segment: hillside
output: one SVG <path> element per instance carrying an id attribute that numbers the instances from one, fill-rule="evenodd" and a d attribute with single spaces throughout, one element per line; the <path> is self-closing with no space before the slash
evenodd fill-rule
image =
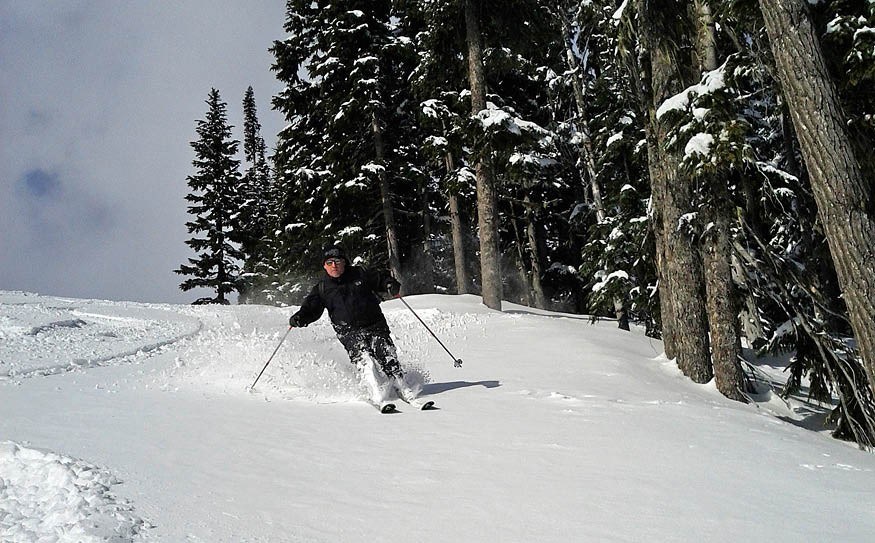
<path id="1" fill-rule="evenodd" d="M 0 292 L 0 541 L 333 542 L 564 541 L 869 541 L 875 530 L 875 456 L 805 428 L 824 408 L 799 402 L 785 403 L 766 391 L 751 406 L 729 402 L 710 385 L 692 385 L 662 354 L 661 344 L 637 330 L 625 334 L 611 323 L 506 304 L 503 314 L 486 309 L 474 296 L 412 296 L 406 300 L 464 363 L 460 369 L 398 300 L 383 304 L 403 361 L 440 409 L 420 413 L 400 404 L 401 414 L 381 415 L 364 401 L 355 374 L 325 317 L 307 329 L 293 329 L 253 393 L 246 390 L 285 332 L 290 310 L 257 306 L 187 306 L 67 299 L 15 292 Z M 780 369 L 762 366 L 763 375 L 780 381 Z"/>

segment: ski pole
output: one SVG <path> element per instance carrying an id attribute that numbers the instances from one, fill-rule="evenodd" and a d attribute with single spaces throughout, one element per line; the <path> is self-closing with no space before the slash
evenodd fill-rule
<path id="1" fill-rule="evenodd" d="M 269 358 L 253 383 L 249 388 L 250 392 L 252 390 L 276 354 L 288 335 L 292 329 L 292 326 L 290 326 L 273 352 Z"/>
<path id="2" fill-rule="evenodd" d="M 450 356 L 454 362 L 454 367 L 461 367 L 463 361 L 460 359 L 455 357 L 443 343 L 427 325 L 404 299 L 400 294 L 396 297 L 401 300 L 404 304 L 426 329 L 438 342 Z"/>

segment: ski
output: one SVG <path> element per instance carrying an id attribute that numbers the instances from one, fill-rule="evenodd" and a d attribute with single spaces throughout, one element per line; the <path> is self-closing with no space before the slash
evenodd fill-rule
<path id="1" fill-rule="evenodd" d="M 402 397 L 400 399 L 405 402 L 414 407 L 420 410 L 428 410 L 437 409 L 434 404 L 434 401 L 429 400 L 423 401 L 418 399 L 414 399 L 408 400 Z"/>
<path id="2" fill-rule="evenodd" d="M 393 413 L 397 412 L 396 406 L 394 403 L 386 402 L 381 403 L 369 402 L 370 403 L 383 414 Z"/>

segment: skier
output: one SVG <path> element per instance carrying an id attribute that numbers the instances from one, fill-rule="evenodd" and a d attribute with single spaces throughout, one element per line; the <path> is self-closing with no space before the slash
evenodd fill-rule
<path id="1" fill-rule="evenodd" d="M 351 361 L 361 370 L 370 389 L 371 401 L 384 411 L 394 410 L 394 405 L 388 403 L 389 393 L 393 387 L 403 401 L 423 407 L 416 399 L 417 392 L 406 383 L 402 369 L 397 359 L 396 348 L 390 336 L 390 330 L 380 307 L 382 299 L 378 293 L 385 292 L 392 296 L 398 296 L 401 284 L 386 271 L 375 271 L 348 264 L 346 254 L 340 245 L 331 245 L 323 251 L 323 263 L 324 273 L 305 298 L 299 311 L 289 318 L 290 327 L 304 327 L 320 318 L 324 310 L 328 310 L 329 316 L 338 338 L 348 353 Z"/>

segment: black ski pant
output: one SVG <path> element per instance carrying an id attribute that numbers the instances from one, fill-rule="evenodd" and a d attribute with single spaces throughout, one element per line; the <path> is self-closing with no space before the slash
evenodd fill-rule
<path id="1" fill-rule="evenodd" d="M 336 327 L 337 336 L 349 355 L 351 362 L 356 365 L 364 364 L 364 355 L 370 356 L 387 377 L 402 377 L 403 373 L 397 358 L 397 350 L 390 336 L 390 331 L 387 325 L 383 323 L 363 328 Z"/>

